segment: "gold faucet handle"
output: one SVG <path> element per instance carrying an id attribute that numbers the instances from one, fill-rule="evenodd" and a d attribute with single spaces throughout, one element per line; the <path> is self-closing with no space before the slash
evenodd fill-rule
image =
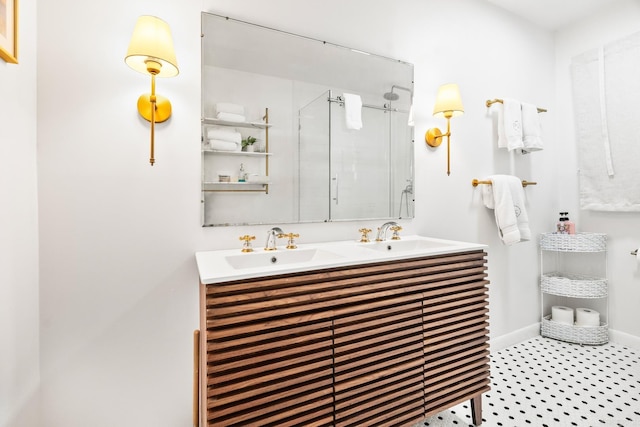
<path id="1" fill-rule="evenodd" d="M 361 236 L 360 242 L 363 243 L 371 242 L 370 241 L 368 235 L 372 230 L 368 228 L 362 228 L 358 230 L 362 235 Z"/>
<path id="2" fill-rule="evenodd" d="M 393 226 L 389 228 L 393 231 L 393 234 L 391 238 L 393 240 L 400 240 L 399 231 L 403 230 L 401 226 Z"/>
<path id="3" fill-rule="evenodd" d="M 297 247 L 295 243 L 294 239 L 299 237 L 299 234 L 295 233 L 284 233 L 277 236 L 280 238 L 288 238 L 288 242 L 286 248 L 287 249 L 296 249 Z"/>
<path id="4" fill-rule="evenodd" d="M 252 246 L 251 245 L 251 241 L 256 239 L 256 237 L 251 235 L 245 235 L 239 237 L 239 240 L 244 241 L 243 246 L 241 251 L 244 252 L 252 252 L 253 250 Z"/>

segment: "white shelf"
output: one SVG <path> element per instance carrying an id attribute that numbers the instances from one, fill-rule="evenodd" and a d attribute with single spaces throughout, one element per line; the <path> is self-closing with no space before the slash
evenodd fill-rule
<path id="1" fill-rule="evenodd" d="M 207 117 L 201 119 L 203 124 L 210 125 L 214 125 L 229 126 L 247 128 L 252 128 L 265 129 L 270 127 L 273 125 L 263 122 L 238 122 L 222 120 L 214 118 L 205 118 Z"/>
<path id="2" fill-rule="evenodd" d="M 202 183 L 204 184 L 202 185 L 212 186 L 246 186 L 267 185 L 271 183 L 269 182 L 226 182 L 210 181 L 206 181 Z"/>
<path id="3" fill-rule="evenodd" d="M 203 148 L 201 152 L 206 153 L 220 155 L 243 156 L 256 157 L 260 157 L 271 156 L 273 153 L 259 152 L 233 151 L 229 151 L 209 149 Z"/>

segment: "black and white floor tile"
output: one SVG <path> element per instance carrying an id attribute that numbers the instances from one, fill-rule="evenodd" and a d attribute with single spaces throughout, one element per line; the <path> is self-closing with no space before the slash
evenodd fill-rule
<path id="1" fill-rule="evenodd" d="M 640 351 L 612 343 L 600 346 L 584 346 L 538 337 L 491 354 L 491 390 L 483 396 L 482 427 L 517 427 L 528 426 L 553 427 L 576 426 L 580 427 L 607 426 L 640 427 Z M 472 426 L 470 404 L 466 402 L 427 419 L 415 426 L 435 427 Z"/>

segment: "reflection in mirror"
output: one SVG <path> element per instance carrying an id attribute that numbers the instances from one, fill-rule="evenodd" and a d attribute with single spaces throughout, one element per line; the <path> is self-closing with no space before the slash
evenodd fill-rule
<path id="1" fill-rule="evenodd" d="M 202 208 L 203 226 L 316 222 L 413 217 L 413 128 L 409 125 L 413 95 L 413 66 L 407 63 L 207 13 L 202 13 Z M 358 130 L 347 127 L 348 115 L 355 112 L 363 126 Z M 349 104 L 348 93 L 356 96 L 363 106 L 354 109 Z M 253 137 L 256 143 L 242 148 Z"/>

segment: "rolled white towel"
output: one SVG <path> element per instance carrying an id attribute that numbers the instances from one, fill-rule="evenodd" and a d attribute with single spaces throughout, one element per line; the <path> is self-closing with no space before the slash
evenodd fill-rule
<path id="1" fill-rule="evenodd" d="M 207 129 L 207 135 L 208 139 L 212 139 L 224 141 L 228 141 L 240 144 L 242 140 L 242 135 L 233 128 L 212 127 Z"/>
<path id="2" fill-rule="evenodd" d="M 246 122 L 246 117 L 243 115 L 241 115 L 233 113 L 219 112 L 216 116 L 218 119 L 231 122 Z"/>
<path id="3" fill-rule="evenodd" d="M 241 145 L 237 143 L 228 141 L 214 139 L 210 139 L 209 144 L 210 148 L 214 150 L 227 151 L 238 151 L 241 149 Z"/>
<path id="4" fill-rule="evenodd" d="M 241 115 L 245 115 L 245 111 L 243 106 L 241 105 L 231 103 L 221 102 L 215 104 L 216 112 L 219 113 L 221 112 Z"/>

